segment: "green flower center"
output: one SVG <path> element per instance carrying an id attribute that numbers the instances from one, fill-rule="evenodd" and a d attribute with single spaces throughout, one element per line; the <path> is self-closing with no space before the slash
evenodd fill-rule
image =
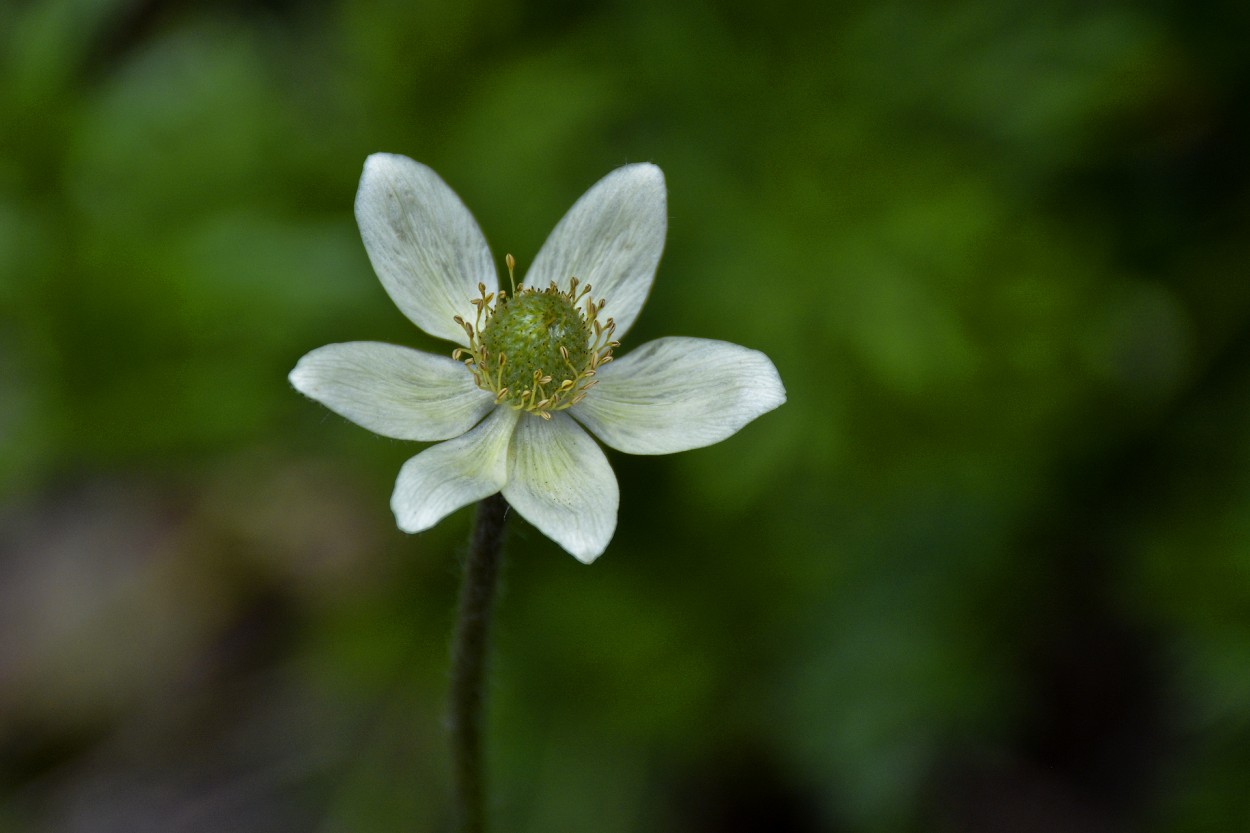
<path id="1" fill-rule="evenodd" d="M 488 355 L 507 356 L 500 376 L 503 386 L 516 391 L 526 389 L 535 376 L 550 376 L 555 387 L 575 377 L 588 363 L 591 331 L 582 315 L 563 294 L 549 288 L 543 292 L 523 291 L 513 297 L 503 297 L 496 303 L 493 315 L 479 336 Z"/>
<path id="2" fill-rule="evenodd" d="M 504 290 L 488 294 L 484 285 L 479 284 L 479 297 L 471 300 L 477 311 L 474 325 L 455 317 L 468 336 L 469 348 L 457 348 L 452 357 L 463 359 L 478 386 L 495 394 L 496 402 L 549 419 L 552 413 L 578 404 L 595 383 L 594 376 L 598 367 L 612 360 L 612 349 L 619 344 L 610 339 L 616 327 L 612 319 L 600 320 L 605 300 L 592 301 L 590 285 L 581 285 L 575 276 L 566 292 L 553 283 L 543 291 L 523 286 L 510 297 Z M 516 263 L 509 254 L 507 261 L 510 274 Z"/>

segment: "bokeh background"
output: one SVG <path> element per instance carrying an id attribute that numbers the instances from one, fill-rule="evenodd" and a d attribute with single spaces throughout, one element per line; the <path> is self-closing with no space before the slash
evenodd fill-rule
<path id="1" fill-rule="evenodd" d="M 0 830 L 32 833 L 442 831 L 449 829 L 442 713 L 452 612 L 470 511 L 414 538 L 396 531 L 387 503 L 396 471 L 421 446 L 376 438 L 293 392 L 284 377 L 302 353 L 335 340 L 376 339 L 446 351 L 399 315 L 372 274 L 351 213 L 365 155 L 401 152 L 435 167 L 472 208 L 496 251 L 528 264 L 560 215 L 602 174 L 629 160 L 658 162 L 670 187 L 669 244 L 651 300 L 622 350 L 666 333 L 725 339 L 769 353 L 788 387 L 789 403 L 718 446 L 666 458 L 609 454 L 623 487 L 619 531 L 605 556 L 585 568 L 518 519 L 511 524 L 491 686 L 492 810 L 501 831 L 555 831 L 1021 831 L 1189 833 L 1250 830 L 1250 352 L 1250 55 L 1240 3 L 1019 0 L 674 3 L 477 0 L 276 0 L 261 4 L 169 0 L 10 0 L 0 5 Z"/>

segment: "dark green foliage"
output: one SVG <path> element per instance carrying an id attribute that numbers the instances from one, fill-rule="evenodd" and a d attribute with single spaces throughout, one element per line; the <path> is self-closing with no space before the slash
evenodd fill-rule
<path id="1" fill-rule="evenodd" d="M 657 162 L 669 181 L 669 242 L 649 304 L 616 355 L 665 334 L 720 338 L 767 352 L 787 385 L 789 402 L 720 445 L 669 458 L 610 457 L 621 482 L 620 526 L 610 550 L 589 569 L 513 518 L 498 609 L 488 744 L 500 831 L 684 831 L 865 831 L 1136 830 L 1157 833 L 1244 829 L 1250 804 L 1250 262 L 1249 55 L 1237 4 L 956 2 L 524 4 L 498 0 L 196 4 L 126 0 L 0 3 L 0 634 L 0 830 L 441 831 L 448 820 L 447 753 L 441 732 L 451 614 L 469 511 L 416 538 L 395 531 L 386 501 L 398 466 L 420 446 L 376 438 L 294 393 L 284 377 L 302 353 L 329 342 L 376 338 L 449 354 L 397 313 L 371 271 L 351 215 L 356 179 L 369 152 L 402 152 L 435 168 L 467 202 L 496 250 L 528 264 L 563 211 L 599 177 L 626 161 Z"/>

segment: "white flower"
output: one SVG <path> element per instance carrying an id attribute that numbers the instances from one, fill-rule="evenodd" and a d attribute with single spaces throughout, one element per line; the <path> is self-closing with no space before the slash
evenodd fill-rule
<path id="1" fill-rule="evenodd" d="M 760 352 L 720 341 L 681 337 L 655 339 L 613 362 L 612 350 L 639 314 L 652 284 L 666 235 L 666 194 L 663 173 L 651 163 L 623 166 L 594 185 L 560 221 L 535 259 L 520 290 L 500 291 L 493 259 L 477 223 L 455 193 L 430 168 L 400 155 L 374 154 L 366 161 L 354 208 L 368 255 L 385 289 L 402 312 L 423 331 L 459 345 L 449 357 L 378 342 L 334 343 L 305 354 L 288 377 L 298 390 L 366 429 L 397 439 L 438 442 L 404 463 L 390 502 L 400 528 L 411 533 L 426 530 L 457 509 L 500 491 L 516 512 L 581 561 L 589 564 L 604 551 L 615 529 L 619 498 L 616 478 L 604 454 L 583 426 L 612 448 L 632 454 L 665 454 L 717 443 L 785 401 L 785 391 L 773 363 Z"/>

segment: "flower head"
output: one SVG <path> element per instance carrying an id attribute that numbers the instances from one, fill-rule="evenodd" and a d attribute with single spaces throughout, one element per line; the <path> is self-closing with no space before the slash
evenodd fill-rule
<path id="1" fill-rule="evenodd" d="M 459 508 L 500 491 L 517 512 L 578 559 L 588 564 L 603 552 L 614 533 L 619 499 L 616 478 L 603 452 L 584 428 L 614 449 L 633 454 L 665 454 L 718 443 L 786 399 L 776 368 L 763 353 L 720 341 L 672 336 L 652 341 L 617 359 L 613 353 L 643 307 L 661 255 L 666 231 L 666 194 L 662 172 L 651 164 L 628 165 L 610 173 L 582 196 L 551 233 L 519 287 L 500 289 L 492 257 L 477 223 L 453 191 L 429 168 L 403 156 L 377 153 L 367 159 L 354 207 L 366 250 L 383 286 L 401 311 L 423 331 L 456 344 L 448 357 L 377 342 L 334 343 L 305 354 L 288 377 L 298 390 L 365 428 L 387 437 L 435 443 L 402 466 L 391 501 L 399 528 L 411 533 L 428 529 Z M 507 256 L 509 277 L 516 264 Z"/>

